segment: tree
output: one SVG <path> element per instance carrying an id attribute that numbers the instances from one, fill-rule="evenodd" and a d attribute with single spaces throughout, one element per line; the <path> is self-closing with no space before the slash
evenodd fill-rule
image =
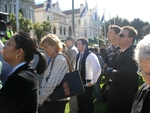
<path id="1" fill-rule="evenodd" d="M 149 23 L 148 22 L 144 22 L 138 18 L 136 18 L 132 21 L 131 22 L 131 26 L 133 26 L 136 30 L 137 28 L 138 33 L 137 40 L 139 40 L 143 37 L 142 28 L 147 25 L 149 25 Z"/>
<path id="2" fill-rule="evenodd" d="M 19 31 L 23 31 L 29 33 L 33 28 L 33 26 L 31 20 L 24 18 L 21 13 L 18 14 L 19 26 Z M 16 15 L 14 14 L 8 14 L 8 16 L 11 23 L 12 21 L 13 28 L 14 33 L 16 30 Z"/>
<path id="3" fill-rule="evenodd" d="M 135 40 L 139 40 L 144 36 L 142 35 L 146 32 L 143 31 L 144 28 L 143 27 L 147 25 L 149 25 L 149 23 L 148 22 L 144 22 L 138 18 L 136 18 L 132 21 L 129 22 L 127 19 L 123 18 L 124 19 L 117 17 L 119 16 L 115 17 L 105 22 L 106 28 L 106 32 L 107 34 L 109 25 L 113 24 L 112 25 L 114 24 L 114 19 L 115 21 L 115 25 L 117 25 L 121 27 L 124 26 L 129 26 L 127 25 L 132 26 L 136 29 L 137 29 L 138 33 L 137 39 Z M 102 31 L 103 33 L 104 31 L 104 26 L 103 24 Z M 105 35 L 103 34 L 102 34 L 103 36 Z"/>
<path id="4" fill-rule="evenodd" d="M 145 35 L 150 34 L 150 24 L 145 26 L 141 29 L 141 37 L 142 39 Z"/>
<path id="5" fill-rule="evenodd" d="M 40 23 L 38 22 L 34 24 L 34 32 L 36 36 L 36 37 L 38 40 L 39 41 L 40 41 L 42 37 L 48 33 L 50 33 L 51 27 L 51 26 L 50 22 L 46 21 L 42 22 L 44 23 Z"/>

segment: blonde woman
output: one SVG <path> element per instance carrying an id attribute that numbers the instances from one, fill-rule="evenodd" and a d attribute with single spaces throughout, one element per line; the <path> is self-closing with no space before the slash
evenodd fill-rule
<path id="1" fill-rule="evenodd" d="M 65 75 L 68 71 L 69 69 L 68 67 L 66 58 L 62 55 L 58 54 L 62 52 L 62 44 L 60 40 L 57 36 L 52 34 L 49 34 L 42 38 L 41 42 L 41 46 L 42 46 L 46 54 L 52 58 L 52 59 L 44 75 L 41 85 L 39 99 L 39 105 L 43 105 L 44 110 L 43 113 L 64 113 L 65 109 L 65 106 L 67 102 L 67 99 L 62 100 L 58 101 L 51 101 L 49 97 L 49 95 L 51 95 L 56 87 L 57 86 L 60 84 Z M 54 59 L 56 60 L 53 60 Z"/>

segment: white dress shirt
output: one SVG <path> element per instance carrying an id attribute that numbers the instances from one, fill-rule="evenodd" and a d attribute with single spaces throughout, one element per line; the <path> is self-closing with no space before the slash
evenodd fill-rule
<path id="1" fill-rule="evenodd" d="M 85 69 L 86 73 L 85 71 L 85 75 L 86 79 L 85 77 L 86 80 L 91 80 L 91 84 L 95 84 L 97 81 L 101 73 L 101 67 L 99 63 L 98 59 L 96 55 L 92 53 L 91 53 L 87 56 L 86 60 Z M 80 58 L 79 56 L 78 62 L 77 69 L 79 68 L 79 64 Z"/>

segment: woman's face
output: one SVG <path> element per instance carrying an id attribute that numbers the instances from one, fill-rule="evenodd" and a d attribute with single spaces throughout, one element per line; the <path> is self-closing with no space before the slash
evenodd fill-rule
<path id="1" fill-rule="evenodd" d="M 56 53 L 55 46 L 49 45 L 48 43 L 44 43 L 43 46 L 45 52 L 48 56 L 53 57 L 54 53 Z"/>
<path id="2" fill-rule="evenodd" d="M 144 79 L 146 83 L 150 85 L 150 58 L 141 58 L 140 56 L 139 60 L 140 68 L 142 72 L 142 76 Z"/>
<path id="3" fill-rule="evenodd" d="M 5 45 L 3 48 L 3 59 L 9 63 L 10 63 L 16 59 L 16 54 L 17 56 L 18 49 L 16 49 L 16 44 L 14 40 L 14 37 L 10 38 L 10 39 Z"/>

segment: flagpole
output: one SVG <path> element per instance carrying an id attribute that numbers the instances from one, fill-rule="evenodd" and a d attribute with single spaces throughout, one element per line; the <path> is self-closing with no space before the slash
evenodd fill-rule
<path id="1" fill-rule="evenodd" d="M 106 43 L 106 28 L 105 15 L 105 8 L 104 11 L 104 35 L 105 45 Z"/>
<path id="2" fill-rule="evenodd" d="M 115 24 L 115 16 L 114 18 L 114 26 Z"/>
<path id="3" fill-rule="evenodd" d="M 97 3 L 96 1 L 96 6 L 97 16 L 97 20 L 96 18 L 97 22 L 97 38 L 98 36 L 98 32 L 99 34 L 98 29 L 98 21 L 99 23 L 98 18 L 98 8 Z M 98 40 L 98 44 L 99 46 L 99 42 Z"/>
<path id="4" fill-rule="evenodd" d="M 109 23 L 111 26 L 111 16 L 109 12 Z"/>
<path id="5" fill-rule="evenodd" d="M 73 33 L 74 38 L 75 36 L 75 32 L 74 19 L 74 0 L 72 0 L 72 21 Z"/>
<path id="6" fill-rule="evenodd" d="M 99 25 L 98 12 L 98 3 L 96 1 L 96 5 L 97 15 L 97 31 L 98 43 L 98 53 L 99 51 L 100 44 L 99 43 L 100 37 L 98 36 L 99 34 L 99 29 L 98 31 Z"/>
<path id="7" fill-rule="evenodd" d="M 53 13 L 52 15 L 53 11 L 52 0 L 51 0 L 50 4 L 51 8 L 50 11 L 51 9 L 51 34 L 53 34 Z"/>
<path id="8" fill-rule="evenodd" d="M 16 30 L 19 31 L 19 27 L 18 14 L 18 0 L 16 0 Z"/>

